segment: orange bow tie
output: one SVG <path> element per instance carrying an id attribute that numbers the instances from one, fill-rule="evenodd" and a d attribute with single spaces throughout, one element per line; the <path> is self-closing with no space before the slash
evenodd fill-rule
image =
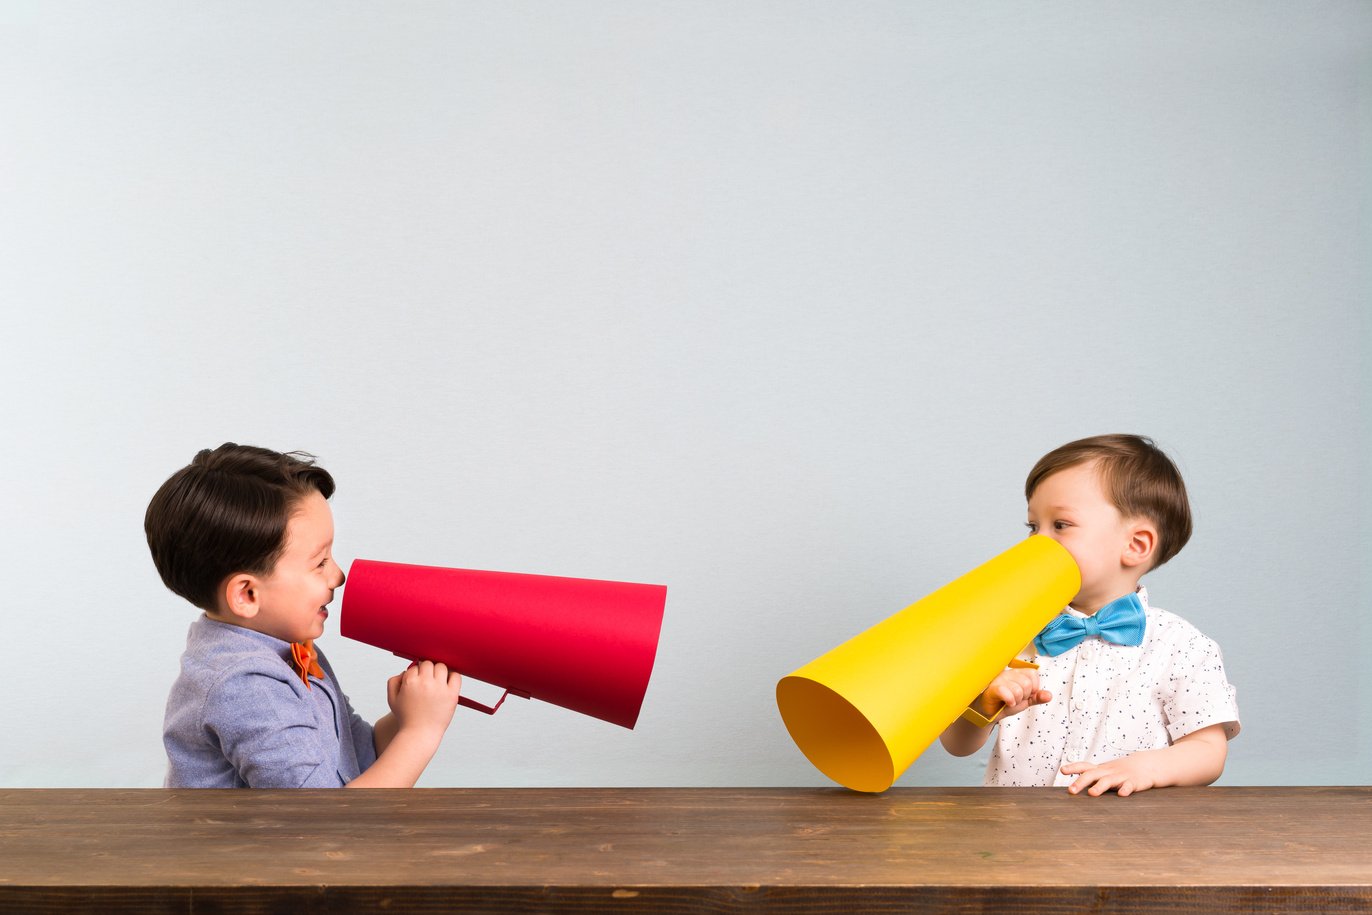
<path id="1" fill-rule="evenodd" d="M 323 672 L 317 661 L 317 653 L 313 647 L 312 639 L 302 643 L 291 643 L 291 653 L 293 663 L 307 689 L 312 689 L 308 677 L 312 675 L 322 680 L 324 676 Z"/>

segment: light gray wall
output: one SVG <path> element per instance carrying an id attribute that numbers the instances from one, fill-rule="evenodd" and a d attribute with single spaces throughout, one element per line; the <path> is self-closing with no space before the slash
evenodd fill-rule
<path id="1" fill-rule="evenodd" d="M 338 555 L 669 584 L 660 660 L 634 733 L 536 702 L 508 705 L 494 720 L 462 711 L 423 785 L 797 785 L 825 783 L 788 740 L 772 702 L 777 678 L 1010 545 L 1023 534 L 1022 477 L 1039 454 L 1073 437 L 1113 430 L 1152 434 L 1180 461 L 1199 521 L 1191 546 L 1148 582 L 1155 602 L 1184 615 L 1222 645 L 1244 718 L 1225 784 L 1366 783 L 1372 770 L 1368 391 L 1372 6 L 1365 2 L 1113 3 L 458 3 L 7 3 L 0 7 L 0 542 L 4 666 L 0 666 L 0 785 L 159 785 L 161 710 L 193 612 L 160 586 L 142 539 L 141 514 L 156 485 L 200 448 L 231 440 L 314 452 L 337 477 Z M 331 633 L 323 643 L 360 711 L 377 717 L 396 659 Z M 932 750 L 902 784 L 977 784 L 982 764 Z"/>

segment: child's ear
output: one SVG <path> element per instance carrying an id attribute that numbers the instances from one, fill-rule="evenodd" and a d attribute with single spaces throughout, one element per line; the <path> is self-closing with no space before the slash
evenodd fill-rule
<path id="1" fill-rule="evenodd" d="M 1131 522 L 1130 537 L 1126 545 L 1121 562 L 1127 568 L 1146 566 L 1151 562 L 1155 552 L 1158 538 L 1155 525 L 1146 519 L 1136 519 Z"/>
<path id="2" fill-rule="evenodd" d="M 223 584 L 221 593 L 225 601 L 225 608 L 230 615 L 242 619 L 253 619 L 260 609 L 259 598 L 259 582 L 253 575 L 246 573 L 238 573 L 228 577 Z"/>

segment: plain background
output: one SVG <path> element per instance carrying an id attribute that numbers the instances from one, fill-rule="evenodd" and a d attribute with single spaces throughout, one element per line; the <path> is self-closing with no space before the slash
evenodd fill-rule
<path id="1" fill-rule="evenodd" d="M 163 703 L 194 611 L 162 588 L 143 543 L 142 513 L 155 487 L 200 449 L 230 440 L 314 452 L 337 479 L 338 556 L 668 584 L 659 662 L 634 732 L 536 702 L 510 702 L 494 719 L 461 710 L 423 785 L 824 785 L 788 739 L 773 705 L 777 678 L 1013 544 L 1023 533 L 1022 478 L 1042 452 L 1082 435 L 1125 430 L 1154 436 L 1182 466 L 1198 521 L 1191 545 L 1147 582 L 1155 603 L 1183 615 L 1220 643 L 1244 716 L 1223 784 L 1364 784 L 1372 770 L 1368 392 L 1372 144 L 1372 6 L 1365 2 L 1069 3 L 716 2 L 5 3 L 0 9 L 0 624 L 0 785 L 149 786 L 161 784 Z M 359 710 L 376 718 L 396 659 L 331 633 L 322 643 Z M 901 784 L 977 784 L 985 755 L 955 761 L 935 747 Z"/>

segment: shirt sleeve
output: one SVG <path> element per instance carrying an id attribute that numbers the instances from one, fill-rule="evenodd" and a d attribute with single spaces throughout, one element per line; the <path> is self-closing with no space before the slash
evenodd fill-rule
<path id="1" fill-rule="evenodd" d="M 204 716 L 205 727 L 215 735 L 225 756 L 249 788 L 325 788 L 344 786 L 329 749 L 329 741 L 335 740 L 332 721 L 326 733 L 317 719 L 313 704 L 302 694 L 303 688 L 288 680 L 258 671 L 246 671 L 220 681 L 207 697 Z"/>
<path id="2" fill-rule="evenodd" d="M 1231 739 L 1239 733 L 1240 725 L 1236 699 L 1236 689 L 1227 679 L 1219 646 L 1212 640 L 1198 632 L 1193 632 L 1188 639 L 1179 642 L 1171 666 L 1171 675 L 1162 692 L 1163 706 L 1169 737 L 1174 741 L 1211 725 L 1222 724 L 1227 738 Z"/>
<path id="3" fill-rule="evenodd" d="M 356 713 L 351 705 L 350 699 L 340 691 L 344 701 L 351 725 L 351 733 L 358 765 L 361 772 L 365 772 L 376 760 L 377 756 L 374 741 L 374 726 Z"/>

